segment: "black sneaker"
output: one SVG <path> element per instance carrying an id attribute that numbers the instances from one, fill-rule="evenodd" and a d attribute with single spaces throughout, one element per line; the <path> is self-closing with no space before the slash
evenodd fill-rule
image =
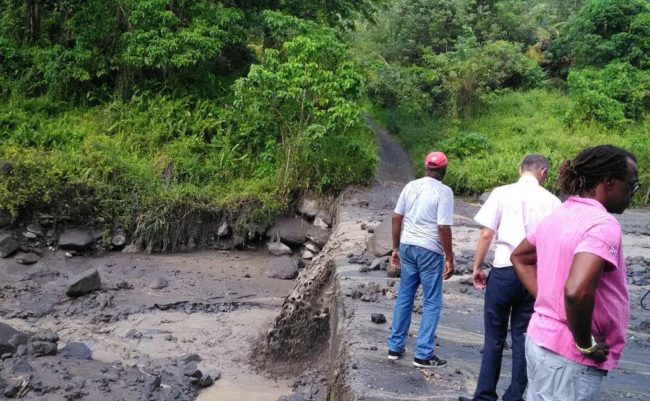
<path id="1" fill-rule="evenodd" d="M 447 361 L 440 359 L 436 356 L 433 356 L 431 359 L 427 360 L 416 358 L 414 358 L 413 363 L 414 366 L 422 368 L 437 368 L 444 367 L 447 365 Z"/>
<path id="2" fill-rule="evenodd" d="M 388 359 L 391 360 L 397 360 L 401 358 L 404 354 L 404 351 L 399 352 L 390 350 L 388 352 Z"/>

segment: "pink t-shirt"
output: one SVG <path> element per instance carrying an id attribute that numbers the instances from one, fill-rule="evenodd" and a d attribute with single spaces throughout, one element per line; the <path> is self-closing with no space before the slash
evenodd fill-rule
<path id="1" fill-rule="evenodd" d="M 621 240 L 622 232 L 620 225 L 614 217 L 596 200 L 574 196 L 570 198 L 541 223 L 538 229 L 527 238 L 537 248 L 537 279 L 538 293 L 534 308 L 534 312 L 528 327 L 528 334 L 534 343 L 580 364 L 591 366 L 606 370 L 613 370 L 617 365 L 626 342 L 625 334 L 629 317 L 629 300 L 626 279 L 626 269 Z M 570 271 L 574 255 L 583 252 L 592 253 L 604 259 L 607 263 L 597 288 L 592 323 L 592 335 L 605 337 L 605 343 L 611 348 L 606 362 L 598 363 L 585 357 L 576 349 L 573 337 L 567 325 L 564 297 L 564 287 Z"/>

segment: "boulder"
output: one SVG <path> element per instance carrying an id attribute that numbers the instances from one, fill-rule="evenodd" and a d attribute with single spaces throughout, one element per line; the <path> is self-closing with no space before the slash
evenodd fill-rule
<path id="1" fill-rule="evenodd" d="M 34 264 L 40 260 L 40 256 L 32 252 L 27 252 L 29 253 L 24 253 L 19 255 L 16 257 L 16 261 L 20 264 L 26 265 L 30 265 Z"/>
<path id="2" fill-rule="evenodd" d="M 163 277 L 158 277 L 148 284 L 148 288 L 152 289 L 157 290 L 165 288 L 169 286 L 169 283 L 167 279 Z"/>
<path id="3" fill-rule="evenodd" d="M 0 233 L 0 257 L 5 258 L 11 255 L 20 248 L 20 244 L 8 233 Z"/>
<path id="4" fill-rule="evenodd" d="M 298 274 L 299 266 L 298 260 L 292 258 L 288 256 L 283 256 L 271 259 L 268 264 L 266 275 L 271 278 L 291 280 L 295 278 Z"/>
<path id="5" fill-rule="evenodd" d="M 372 313 L 371 316 L 371 320 L 373 323 L 380 324 L 386 323 L 386 316 L 381 313 Z"/>
<path id="6" fill-rule="evenodd" d="M 388 256 L 382 256 L 384 257 L 375 258 L 372 262 L 369 267 L 369 270 L 387 270 L 387 269 L 389 262 L 390 257 Z"/>
<path id="7" fill-rule="evenodd" d="M 101 288 L 101 280 L 97 270 L 91 268 L 71 278 L 68 283 L 68 287 L 65 294 L 70 297 L 76 297 L 90 293 Z"/>
<path id="8" fill-rule="evenodd" d="M 221 238 L 222 237 L 227 237 L 230 231 L 230 228 L 227 221 L 222 221 L 224 222 L 221 222 L 217 229 L 217 236 Z"/>
<path id="9" fill-rule="evenodd" d="M 310 251 L 315 254 L 320 252 L 321 250 L 320 248 L 313 243 L 309 241 L 304 244 L 305 249 L 309 250 Z"/>
<path id="10" fill-rule="evenodd" d="M 310 250 L 304 249 L 301 256 L 304 259 L 310 260 L 311 259 L 315 256 Z"/>
<path id="11" fill-rule="evenodd" d="M 40 331 L 36 334 L 32 336 L 32 340 L 33 342 L 37 341 L 41 341 L 46 342 L 55 343 L 59 341 L 59 337 L 57 333 L 50 329 L 46 329 Z"/>
<path id="12" fill-rule="evenodd" d="M 36 236 L 41 237 L 45 236 L 45 231 L 42 226 L 38 223 L 34 223 L 29 225 L 26 227 L 26 232 L 34 234 Z"/>
<path id="13" fill-rule="evenodd" d="M 368 241 L 367 247 L 367 251 L 378 257 L 384 256 L 390 254 L 392 250 L 392 223 L 391 218 L 387 218 L 375 228 L 375 231 Z"/>
<path id="14" fill-rule="evenodd" d="M 58 247 L 62 249 L 69 250 L 82 251 L 87 249 L 91 247 L 94 241 L 93 236 L 88 233 L 89 232 L 82 230 L 74 229 L 64 231 L 59 238 Z"/>
<path id="15" fill-rule="evenodd" d="M 321 208 L 320 200 L 311 198 L 305 197 L 301 199 L 298 205 L 297 212 L 309 218 L 314 218 L 319 212 Z"/>
<path id="16" fill-rule="evenodd" d="M 269 241 L 267 244 L 267 248 L 270 253 L 276 256 L 289 255 L 292 253 L 292 249 L 280 241 Z"/>
<path id="17" fill-rule="evenodd" d="M 307 232 L 310 228 L 311 225 L 305 220 L 297 218 L 284 218 L 277 221 L 266 233 L 266 237 L 275 239 L 279 238 L 284 243 L 295 245 L 302 245 L 307 239 Z"/>
<path id="18" fill-rule="evenodd" d="M 53 355 L 56 355 L 57 349 L 57 344 L 49 342 L 41 341 L 31 342 L 31 352 L 32 356 L 37 357 Z"/>
<path id="19" fill-rule="evenodd" d="M 313 225 L 316 227 L 323 228 L 325 229 L 330 227 L 331 226 L 324 221 L 324 220 L 317 216 L 314 220 Z"/>
<path id="20" fill-rule="evenodd" d="M 113 231 L 111 235 L 111 243 L 113 247 L 120 248 L 126 245 L 126 235 L 123 229 L 119 228 L 118 228 L 114 230 Z"/>
<path id="21" fill-rule="evenodd" d="M 329 226 L 332 226 L 333 222 L 332 216 L 328 209 L 321 209 L 316 217 L 317 218 L 321 220 L 326 224 Z"/>
<path id="22" fill-rule="evenodd" d="M 20 341 L 16 341 L 17 338 L 22 338 L 27 339 L 27 335 L 24 333 L 6 324 L 0 322 L 0 355 L 7 353 L 13 354 L 16 350 L 17 346 L 19 345 Z M 23 342 L 23 344 L 27 341 Z"/>
<path id="23" fill-rule="evenodd" d="M 84 343 L 78 342 L 72 342 L 63 347 L 59 353 L 61 355 L 67 358 L 77 359 L 88 360 L 92 359 L 92 352 Z"/>
<path id="24" fill-rule="evenodd" d="M 316 227 L 311 227 L 306 233 L 306 237 L 312 242 L 318 246 L 318 247 L 323 248 L 327 242 L 331 233 L 330 230 Z"/>

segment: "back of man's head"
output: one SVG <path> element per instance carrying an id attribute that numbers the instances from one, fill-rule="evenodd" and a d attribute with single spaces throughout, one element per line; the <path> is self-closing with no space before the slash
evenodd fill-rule
<path id="1" fill-rule="evenodd" d="M 550 163 L 548 159 L 544 156 L 539 154 L 530 154 L 525 157 L 521 163 L 520 168 L 520 174 L 529 173 L 535 176 L 541 184 L 545 180 L 548 171 L 550 167 Z"/>

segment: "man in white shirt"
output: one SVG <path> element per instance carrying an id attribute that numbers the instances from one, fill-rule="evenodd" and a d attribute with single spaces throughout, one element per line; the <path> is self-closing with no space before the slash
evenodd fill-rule
<path id="1" fill-rule="evenodd" d="M 421 283 L 423 289 L 423 311 L 413 364 L 419 367 L 427 368 L 444 367 L 448 363 L 434 355 L 435 335 L 442 306 L 442 280 L 450 278 L 453 274 L 453 260 L 451 227 L 453 220 L 454 199 L 452 190 L 441 182 L 446 174 L 447 158 L 442 152 L 431 152 L 425 159 L 426 176 L 408 183 L 401 193 L 392 218 L 392 231 L 393 251 L 391 257 L 391 263 L 395 268 L 400 267 L 400 285 L 394 311 L 391 332 L 387 342 L 389 359 L 394 360 L 399 358 L 403 355 L 411 319 L 416 291 Z"/>
<path id="2" fill-rule="evenodd" d="M 513 361 L 512 366 L 512 379 L 510 385 L 501 398 L 505 401 L 521 401 L 527 384 L 527 378 L 525 354 L 525 332 L 533 311 L 534 299 L 525 289 L 517 276 L 510 260 L 511 253 L 526 236 L 533 231 L 541 221 L 560 205 L 560 200 L 541 186 L 548 176 L 549 162 L 544 156 L 532 154 L 523 159 L 520 168 L 520 179 L 515 183 L 495 188 L 474 219 L 482 226 L 475 256 L 473 270 L 473 278 L 474 286 L 479 289 L 486 289 L 484 307 L 485 336 L 481 367 L 473 401 L 497 400 L 496 388 L 500 373 L 503 350 L 507 335 L 508 321 L 510 319 Z M 492 268 L 487 281 L 483 268 L 483 263 L 493 237 L 495 239 L 495 255 Z M 459 401 L 470 401 L 465 397 L 459 397 Z"/>

